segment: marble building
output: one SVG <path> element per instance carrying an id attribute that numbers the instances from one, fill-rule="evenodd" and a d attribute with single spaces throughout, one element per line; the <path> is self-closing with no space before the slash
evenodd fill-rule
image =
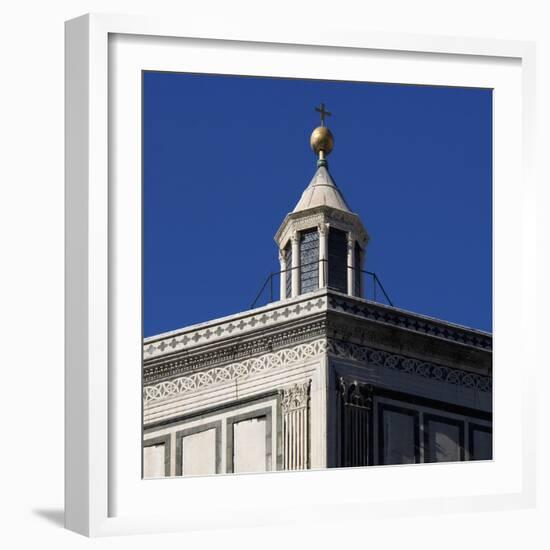
<path id="1" fill-rule="evenodd" d="M 293 211 L 286 216 L 275 236 L 280 262 L 279 299 L 264 306 L 144 339 L 143 349 L 143 477 L 175 476 L 448 461 L 492 459 L 492 335 L 367 299 L 364 266 L 369 236 L 360 218 L 349 207 L 328 171 L 327 157 L 333 148 L 333 136 L 323 122 L 327 113 L 321 105 L 321 125 L 313 131 L 310 144 L 317 157 L 316 171 Z"/>

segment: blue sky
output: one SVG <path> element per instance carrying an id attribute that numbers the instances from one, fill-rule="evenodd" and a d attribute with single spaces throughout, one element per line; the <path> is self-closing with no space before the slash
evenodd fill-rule
<path id="1" fill-rule="evenodd" d="M 335 137 L 335 148 L 329 158 L 329 170 L 352 210 L 360 215 L 371 237 L 367 250 L 366 269 L 377 273 L 395 306 L 484 330 L 492 330 L 492 91 L 485 89 L 460 88 L 144 72 L 143 137 L 144 336 L 247 310 L 268 274 L 279 269 L 274 235 L 287 212 L 292 210 L 315 171 L 315 157 L 309 147 L 309 135 L 320 119 L 314 109 L 322 101 L 333 114 L 327 121 Z"/>

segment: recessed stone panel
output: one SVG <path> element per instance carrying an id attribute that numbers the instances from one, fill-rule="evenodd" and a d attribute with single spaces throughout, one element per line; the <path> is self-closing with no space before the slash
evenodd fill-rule
<path id="1" fill-rule="evenodd" d="M 425 462 L 444 462 L 464 460 L 464 426 L 463 422 L 453 419 L 429 415 L 424 415 L 425 445 Z"/>
<path id="2" fill-rule="evenodd" d="M 143 473 L 143 478 L 154 478 L 165 477 L 165 456 L 166 448 L 165 444 L 156 444 L 154 445 L 146 446 L 143 450 L 144 454 Z"/>
<path id="3" fill-rule="evenodd" d="M 181 459 L 182 475 L 210 475 L 216 473 L 216 429 L 208 429 L 182 438 L 182 450 Z"/>
<path id="4" fill-rule="evenodd" d="M 379 421 L 379 428 L 380 460 L 381 464 L 405 464 L 418 462 L 418 424 L 417 415 L 414 411 L 385 405 L 380 408 Z"/>
<path id="5" fill-rule="evenodd" d="M 233 428 L 234 447 L 233 448 L 233 464 L 235 473 L 262 472 L 266 471 L 266 417 L 258 417 L 234 423 Z"/>
<path id="6" fill-rule="evenodd" d="M 471 425 L 470 438 L 470 460 L 492 460 L 492 430 L 487 428 Z"/>

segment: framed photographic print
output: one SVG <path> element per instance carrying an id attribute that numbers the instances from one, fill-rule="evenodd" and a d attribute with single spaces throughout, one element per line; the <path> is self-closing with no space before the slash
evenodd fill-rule
<path id="1" fill-rule="evenodd" d="M 533 388 L 528 345 L 529 286 L 522 266 L 530 262 L 532 191 L 529 173 L 533 115 L 533 47 L 529 43 L 337 32 L 304 34 L 256 29 L 247 35 L 215 35 L 164 20 L 113 16 L 86 16 L 67 23 L 67 320 L 66 527 L 88 535 L 180 530 L 272 522 L 313 521 L 426 511 L 520 507 L 534 500 L 533 439 L 528 420 Z"/>

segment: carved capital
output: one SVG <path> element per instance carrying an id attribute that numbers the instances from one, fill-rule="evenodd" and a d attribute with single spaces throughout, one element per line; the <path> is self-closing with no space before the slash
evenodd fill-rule
<path id="1" fill-rule="evenodd" d="M 294 231 L 291 236 L 290 239 L 293 245 L 298 244 L 299 242 L 299 235 L 298 231 Z"/>
<path id="2" fill-rule="evenodd" d="M 347 240 L 348 252 L 352 252 L 354 250 L 355 244 L 355 238 L 352 232 L 348 232 L 347 235 Z"/>
<path id="3" fill-rule="evenodd" d="M 339 379 L 339 393 L 342 400 L 345 405 L 352 405 L 370 410 L 372 409 L 373 391 L 373 386 L 370 384 L 364 384 L 356 381 L 348 382 L 341 376 Z"/>
<path id="4" fill-rule="evenodd" d="M 319 223 L 317 226 L 319 234 L 322 236 L 326 236 L 328 233 L 330 226 L 328 223 Z"/>
<path id="5" fill-rule="evenodd" d="M 281 398 L 281 404 L 283 413 L 287 413 L 293 410 L 304 408 L 308 405 L 311 380 L 307 380 L 306 382 L 298 383 L 278 391 Z"/>

